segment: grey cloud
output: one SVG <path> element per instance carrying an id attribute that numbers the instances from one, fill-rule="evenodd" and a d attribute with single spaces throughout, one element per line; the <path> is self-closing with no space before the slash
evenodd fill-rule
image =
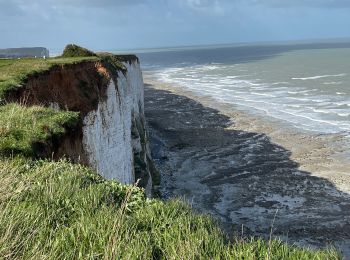
<path id="1" fill-rule="evenodd" d="M 223 6 L 235 6 L 236 4 L 248 6 L 260 6 L 280 8 L 316 7 L 323 8 L 350 8 L 350 0 L 10 0 L 0 0 L 0 14 L 7 15 L 11 13 L 15 13 L 22 9 L 36 5 L 40 6 L 44 9 L 50 6 L 62 8 L 76 7 L 77 8 L 101 8 L 122 7 L 138 5 L 146 5 L 161 6 L 165 3 L 171 3 L 172 6 L 177 5 L 184 6 L 196 10 L 204 10 L 212 8 L 220 9 Z"/>
<path id="2" fill-rule="evenodd" d="M 346 0 L 287 0 L 283 1 L 279 0 L 250 0 L 251 3 L 255 4 L 271 6 L 276 7 L 297 7 L 301 6 L 312 7 L 333 7 L 337 8 L 350 7 L 350 1 Z"/>
<path id="3" fill-rule="evenodd" d="M 71 6 L 92 7 L 98 7 L 117 6 L 125 6 L 129 5 L 142 4 L 146 2 L 146 0 L 72 0 L 56 0 L 52 1 L 52 4 L 61 5 Z"/>
<path id="4" fill-rule="evenodd" d="M 318 7 L 322 8 L 327 7 L 332 8 L 330 7 L 337 8 L 350 7 L 350 1 L 346 0 L 235 0 L 231 1 L 227 0 L 221 0 L 219 1 L 226 2 L 236 2 L 248 4 L 253 5 L 258 5 L 270 7 L 281 7 L 279 8 L 286 7 Z"/>
<path id="5" fill-rule="evenodd" d="M 185 2 L 188 6 L 197 8 L 202 7 L 208 7 L 220 4 L 234 4 L 257 5 L 269 7 L 328 7 L 339 8 L 350 7 L 350 0 L 180 0 L 180 2 Z"/>
<path id="6" fill-rule="evenodd" d="M 0 0 L 0 13 L 4 13 L 14 11 L 26 7 L 39 6 L 45 8 L 50 6 L 63 7 L 77 7 L 81 8 L 92 7 L 107 7 L 116 6 L 114 7 L 123 6 L 128 6 L 140 4 L 144 4 L 147 0 L 10 0 L 12 1 L 4 0 Z"/>
<path id="7" fill-rule="evenodd" d="M 179 5 L 184 7 L 189 8 L 192 10 L 203 13 L 207 15 L 222 15 L 224 12 L 222 8 L 222 2 L 218 0 L 179 0 L 178 3 Z"/>
<path id="8" fill-rule="evenodd" d="M 37 20 L 40 18 L 49 19 L 56 16 L 60 16 L 63 17 L 67 14 L 71 12 L 78 12 L 83 13 L 89 11 L 86 9 L 99 9 L 104 10 L 108 12 L 110 8 L 111 9 L 118 9 L 136 6 L 145 4 L 148 0 L 0 0 L 0 20 L 5 20 L 11 17 L 20 17 L 20 19 L 24 19 L 30 17 L 30 21 Z"/>
<path id="9" fill-rule="evenodd" d="M 9 17 L 22 16 L 25 14 L 24 10 L 21 8 L 20 3 L 19 3 L 16 1 L 12 1 L 0 0 L 0 20 L 6 19 L 6 17 Z"/>

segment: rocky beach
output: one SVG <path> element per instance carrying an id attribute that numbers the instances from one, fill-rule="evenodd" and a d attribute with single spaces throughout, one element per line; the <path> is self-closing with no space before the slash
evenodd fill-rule
<path id="1" fill-rule="evenodd" d="M 344 255 L 349 256 L 350 240 L 350 177 L 349 173 L 350 163 L 346 154 L 348 147 L 344 136 L 337 134 L 317 134 L 298 130 L 275 120 L 258 117 L 234 107 L 230 104 L 220 103 L 210 98 L 196 94 L 178 86 L 163 83 L 154 79 L 151 73 L 145 73 L 145 112 L 148 123 L 151 139 L 152 152 L 162 177 L 159 189 L 160 196 L 165 199 L 180 197 L 189 202 L 197 211 L 211 215 L 221 223 L 224 230 L 231 234 L 247 236 L 279 237 L 287 242 L 309 247 L 322 247 L 334 245 L 342 250 Z"/>

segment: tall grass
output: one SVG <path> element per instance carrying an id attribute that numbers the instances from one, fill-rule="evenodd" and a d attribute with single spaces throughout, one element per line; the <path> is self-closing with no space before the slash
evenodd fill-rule
<path id="1" fill-rule="evenodd" d="M 57 138 L 65 133 L 67 128 L 72 128 L 78 123 L 79 117 L 79 113 L 66 111 L 56 111 L 52 109 L 38 106 L 25 107 L 19 104 L 14 103 L 12 104 L 8 104 L 0 107 L 0 154 L 22 154 L 30 156 L 33 156 L 37 154 L 36 147 L 45 146 L 50 139 Z"/>
<path id="2" fill-rule="evenodd" d="M 1 186 L 0 191 L 0 258 L 7 259 L 269 259 L 319 259 L 340 259 L 335 251 L 312 251 L 289 246 L 274 240 L 269 243 L 262 240 L 251 240 L 237 239 L 230 243 L 213 220 L 207 216 L 195 214 L 189 206 L 177 200 L 167 202 L 146 199 L 142 190 L 134 186 L 125 186 L 113 181 L 107 181 L 89 169 L 79 165 L 73 165 L 66 161 L 55 162 L 33 161 L 25 159 L 0 159 Z"/>

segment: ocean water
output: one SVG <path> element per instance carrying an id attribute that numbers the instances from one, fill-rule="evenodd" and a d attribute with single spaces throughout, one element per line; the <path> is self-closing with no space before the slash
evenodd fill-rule
<path id="1" fill-rule="evenodd" d="M 220 102 L 229 103 L 249 112 L 281 120 L 300 129 L 322 133 L 340 133 L 350 136 L 350 44 L 343 43 L 339 44 L 314 44 L 247 46 L 211 47 L 200 49 L 170 50 L 139 54 L 143 69 L 152 73 L 158 80 L 183 87 L 198 94 L 209 96 Z"/>

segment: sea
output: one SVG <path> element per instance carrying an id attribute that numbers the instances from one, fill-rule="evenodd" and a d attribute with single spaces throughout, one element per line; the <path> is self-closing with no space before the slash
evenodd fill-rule
<path id="1" fill-rule="evenodd" d="M 247 112 L 279 120 L 292 126 L 303 130 L 326 134 L 338 133 L 350 137 L 350 42 L 342 42 L 338 43 L 290 43 L 278 44 L 207 46 L 203 47 L 166 49 L 157 49 L 138 52 L 144 72 L 151 73 L 156 80 L 184 88 L 197 94 L 210 97 L 217 101 L 232 105 Z"/>

